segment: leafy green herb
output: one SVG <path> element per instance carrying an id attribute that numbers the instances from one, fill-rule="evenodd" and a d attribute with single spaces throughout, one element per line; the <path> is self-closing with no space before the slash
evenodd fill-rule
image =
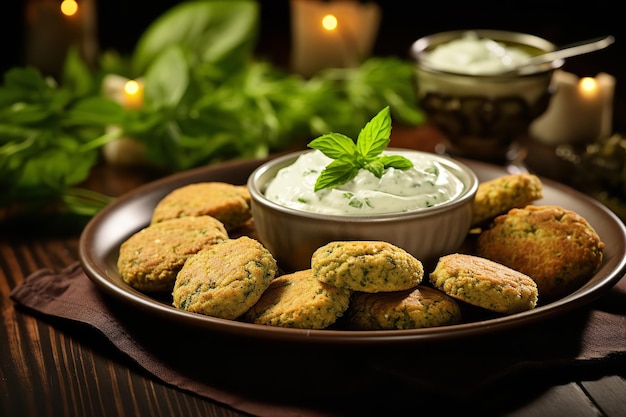
<path id="1" fill-rule="evenodd" d="M 385 170 L 392 167 L 396 169 L 405 170 L 413 167 L 412 162 L 403 156 L 397 155 L 380 155 L 387 147 L 390 141 L 391 125 L 390 106 L 386 106 L 367 123 L 359 133 L 356 143 L 348 136 L 338 133 L 330 133 L 321 136 L 308 143 L 309 147 L 320 151 L 330 158 L 334 159 L 321 173 L 317 179 L 314 188 L 315 192 L 325 188 L 333 188 L 351 181 L 362 168 L 368 170 L 378 178 L 381 178 Z"/>
<path id="2" fill-rule="evenodd" d="M 413 66 L 411 62 L 393 58 L 369 58 L 356 67 L 328 69 L 306 79 L 253 57 L 260 25 L 258 0 L 182 2 L 155 20 L 140 37 L 130 58 L 121 56 L 114 51 L 102 52 L 97 70 L 88 69 L 76 50 L 69 52 L 61 80 L 50 79 L 31 68 L 13 68 L 5 74 L 0 89 L 0 210 L 25 203 L 30 206 L 61 203 L 67 211 L 88 216 L 111 201 L 107 196 L 87 195 L 79 188 L 100 158 L 100 147 L 119 137 L 131 137 L 145 145 L 147 162 L 166 171 L 180 171 L 228 159 L 262 157 L 294 147 L 294 141 L 304 141 L 327 132 L 340 132 L 355 137 L 363 125 L 384 105 L 391 105 L 394 117 L 401 123 L 415 125 L 425 121 L 413 89 Z M 145 86 L 144 105 L 141 109 L 128 109 L 102 96 L 101 81 L 106 74 L 116 74 L 131 78 L 142 78 Z M 369 168 L 381 173 L 389 163 L 383 157 L 369 163 Z M 337 161 L 336 174 L 343 175 L 352 168 Z"/>
<path id="3" fill-rule="evenodd" d="M 0 208 L 23 207 L 24 211 L 42 206 L 47 202 L 60 203 L 66 211 L 83 215 L 92 215 L 112 200 L 104 196 L 89 192 L 89 197 L 74 187 L 85 180 L 98 159 L 98 147 L 118 136 L 106 132 L 106 126 L 120 122 L 124 114 L 123 109 L 116 103 L 100 96 L 97 88 L 76 51 L 70 51 L 64 71 L 64 85 L 58 85 L 55 80 L 43 76 L 33 68 L 13 68 L 5 73 L 4 82 L 0 87 L 0 190 Z"/>
<path id="4" fill-rule="evenodd" d="M 418 105 L 413 83 L 414 75 L 414 66 L 408 61 L 392 57 L 372 57 L 353 68 L 332 68 L 324 70 L 315 77 L 316 82 L 325 85 L 335 86 L 343 99 L 332 106 L 320 109 L 321 114 L 333 121 L 339 120 L 341 124 L 336 128 L 331 130 L 327 129 L 319 132 L 338 131 L 346 133 L 352 131 L 352 126 L 358 123 L 358 128 L 362 127 L 374 114 L 386 105 L 391 106 L 393 119 L 417 126 L 425 121 L 425 117 Z M 343 111 L 339 114 L 335 113 L 339 107 Z"/>
<path id="5" fill-rule="evenodd" d="M 163 52 L 171 47 L 179 47 L 185 50 L 192 66 L 216 63 L 220 67 L 233 71 L 245 65 L 254 49 L 259 28 L 260 2 L 245 0 L 231 0 L 227 1 L 185 1 L 174 6 L 153 22 L 140 37 L 132 56 L 132 65 L 134 76 L 142 75 Z"/>

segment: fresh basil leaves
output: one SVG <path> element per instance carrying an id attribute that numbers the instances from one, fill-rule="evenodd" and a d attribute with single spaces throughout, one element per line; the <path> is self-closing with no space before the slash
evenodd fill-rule
<path id="1" fill-rule="evenodd" d="M 372 57 L 353 68 L 328 69 L 307 80 L 253 56 L 260 24 L 258 2 L 250 0 L 182 2 L 155 20 L 142 35 L 130 57 L 121 57 L 111 50 L 101 53 L 100 68 L 93 70 L 87 67 L 75 50 L 68 53 L 62 80 L 51 80 L 31 68 L 14 68 L 5 73 L 0 92 L 0 209 L 22 203 L 62 203 L 70 212 L 95 213 L 112 199 L 87 197 L 79 187 L 99 159 L 99 148 L 119 136 L 131 137 L 145 145 L 149 164 L 173 172 L 231 159 L 260 157 L 292 147 L 296 143 L 326 132 L 341 132 L 354 137 L 373 114 L 388 104 L 400 123 L 415 125 L 425 121 L 413 91 L 413 64 L 400 59 Z M 140 109 L 127 109 L 100 94 L 101 80 L 108 73 L 143 79 L 145 86 L 144 106 Z M 373 149 L 354 153 L 367 156 L 362 162 L 373 172 L 380 172 L 395 162 L 373 156 Z M 354 171 L 354 163 L 340 159 L 326 174 L 331 178 L 349 178 Z M 111 132 L 109 125 L 120 128 Z"/>

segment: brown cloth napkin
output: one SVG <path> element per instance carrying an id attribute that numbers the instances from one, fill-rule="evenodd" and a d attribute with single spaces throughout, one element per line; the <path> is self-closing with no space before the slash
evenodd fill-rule
<path id="1" fill-rule="evenodd" d="M 254 415 L 278 417 L 285 416 L 373 415 L 378 412 L 391 413 L 407 410 L 425 412 L 431 404 L 434 412 L 444 404 L 446 411 L 463 408 L 471 399 L 474 411 L 477 395 L 488 395 L 491 411 L 500 406 L 498 392 L 515 391 L 515 397 L 523 395 L 570 378 L 590 379 L 602 376 L 603 368 L 623 369 L 626 357 L 626 277 L 606 294 L 588 306 L 542 323 L 495 334 L 446 342 L 363 346 L 332 346 L 252 340 L 191 329 L 138 311 L 101 293 L 76 263 L 61 272 L 38 270 L 12 291 L 11 297 L 17 305 L 51 320 L 62 319 L 95 328 L 118 349 L 160 381 Z"/>

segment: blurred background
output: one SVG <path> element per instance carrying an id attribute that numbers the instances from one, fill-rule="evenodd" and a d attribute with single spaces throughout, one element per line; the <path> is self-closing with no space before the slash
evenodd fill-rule
<path id="1" fill-rule="evenodd" d="M 377 0 L 382 11 L 381 23 L 372 54 L 382 56 L 391 55 L 408 59 L 411 44 L 420 37 L 441 31 L 464 29 L 497 29 L 523 32 L 542 37 L 558 45 L 565 45 L 587 39 L 610 35 L 616 37 L 616 42 L 605 50 L 568 59 L 562 69 L 580 76 L 594 76 L 601 72 L 607 72 L 617 78 L 614 108 L 615 131 L 624 131 L 626 127 L 626 82 L 622 82 L 626 74 L 624 59 L 626 55 L 626 30 L 615 3 L 605 0 L 585 3 L 582 7 L 569 1 L 539 0 L 529 0 L 513 2 L 495 1 L 476 1 L 466 2 Z M 262 32 L 259 52 L 279 61 L 289 54 L 289 2 L 285 0 L 266 0 L 262 2 Z"/>
<path id="2" fill-rule="evenodd" d="M 614 107 L 614 122 L 616 131 L 626 131 L 626 84 L 621 81 L 626 73 L 622 58 L 626 52 L 624 32 L 624 25 L 621 21 L 617 3 L 606 0 L 599 0 L 581 5 L 563 1 L 537 1 L 529 0 L 517 2 L 487 1 L 463 2 L 376 0 L 381 9 L 381 22 L 372 55 L 406 57 L 413 41 L 425 35 L 440 31 L 462 29 L 500 29 L 525 32 L 545 38 L 560 46 L 587 39 L 608 35 L 614 35 L 617 41 L 606 50 L 568 59 L 563 69 L 581 76 L 594 76 L 601 72 L 607 72 L 617 78 Z M 117 0 L 95 0 L 97 12 L 97 39 L 100 50 L 114 49 L 123 54 L 131 52 L 140 35 L 154 19 L 179 2 L 175 0 L 152 0 L 148 2 L 140 2 Z M 290 47 L 290 0 L 260 0 L 262 20 L 257 54 L 279 65 L 288 66 Z M 24 64 L 25 7 L 28 0 L 6 3 L 0 16 L 0 26 L 3 38 L 0 62 L 2 73 L 12 66 Z"/>
<path id="3" fill-rule="evenodd" d="M 570 180 L 580 189 L 593 190 L 611 187 L 610 197 L 614 194 L 620 198 L 615 210 L 620 210 L 626 219 L 626 90 L 624 59 L 626 53 L 626 33 L 617 4 L 608 0 L 600 0 L 582 5 L 554 0 L 530 0 L 514 2 L 492 1 L 457 2 L 396 0 L 309 0 L 331 4 L 344 1 L 376 4 L 380 10 L 380 22 L 371 50 L 371 56 L 400 58 L 410 62 L 410 48 L 415 40 L 437 32 L 472 29 L 489 29 L 522 32 L 543 38 L 559 46 L 611 35 L 615 37 L 615 43 L 604 50 L 568 59 L 562 69 L 579 77 L 595 77 L 600 73 L 608 73 L 616 79 L 612 104 L 612 131 L 620 136 L 607 147 L 609 158 L 597 159 L 598 148 L 580 163 L 580 148 L 556 159 L 568 165 L 554 164 L 555 150 L 548 145 L 546 163 L 542 158 L 543 152 L 534 152 L 535 162 L 529 165 L 530 169 L 541 168 L 541 174 L 566 182 Z M 143 2 L 123 0 L 76 0 L 80 4 L 93 6 L 94 24 L 92 28 L 95 54 L 113 50 L 123 56 L 131 56 L 141 36 L 154 21 L 183 0 L 154 0 Z M 5 3 L 0 16 L 0 30 L 2 34 L 2 52 L 0 56 L 0 70 L 3 74 L 11 68 L 24 66 L 31 60 L 54 52 L 57 48 L 49 47 L 62 36 L 53 23 L 48 26 L 28 24 L 29 5 L 46 3 L 48 17 L 57 14 L 61 0 L 19 0 Z M 254 55 L 288 71 L 292 65 L 292 0 L 257 0 L 260 7 L 260 27 Z M 192 152 L 164 152 L 162 156 L 172 157 L 177 161 L 165 161 L 174 169 L 225 157 L 223 153 L 216 155 L 209 149 L 204 149 L 209 155 Z M 229 133 L 240 139 L 242 133 L 253 136 L 252 149 L 259 149 L 267 144 L 241 123 L 241 114 L 233 115 L 236 129 Z M 27 35 L 35 32 L 43 40 L 34 54 L 27 55 Z M 341 101 L 345 118 L 354 125 L 355 119 L 353 103 Z M 216 124 L 206 118 L 197 142 L 209 148 L 201 138 Z M 562 117 L 557 126 L 569 125 L 570 130 L 579 130 L 577 123 L 566 123 L 573 118 Z M 169 146 L 178 143 L 164 133 L 158 142 Z M 311 111 L 326 112 L 336 117 L 336 107 L 325 107 Z M 154 131 L 146 131 L 143 140 L 147 143 L 154 143 Z M 589 185 L 582 187 L 572 173 L 577 174 Z M 42 155 L 47 155 L 46 141 L 40 141 Z M 253 152 L 241 145 L 237 152 Z M 292 100 L 291 84 L 286 98 Z M 263 130 L 259 123 L 251 123 L 256 129 Z M 275 137 L 266 133 L 268 143 Z M 2 180 L 11 185 L 4 172 Z M 364 28 L 359 34 L 361 38 L 367 32 Z M 189 158 L 181 163 L 178 158 L 184 159 L 189 153 Z M 374 91 L 382 90 L 380 83 Z M 290 126 L 276 135 L 283 134 Z M 45 137 L 46 130 L 39 132 Z"/>

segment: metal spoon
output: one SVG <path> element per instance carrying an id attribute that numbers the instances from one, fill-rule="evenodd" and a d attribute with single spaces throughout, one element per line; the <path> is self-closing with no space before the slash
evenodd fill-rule
<path id="1" fill-rule="evenodd" d="M 490 75 L 512 75 L 519 74 L 522 69 L 549 63 L 557 60 L 580 55 L 596 51 L 603 49 L 615 42 L 614 36 L 605 36 L 607 37 L 597 38 L 590 40 L 580 42 L 566 46 L 550 52 L 533 57 L 526 61 L 517 65 L 513 68 L 508 68 L 500 72 Z"/>

